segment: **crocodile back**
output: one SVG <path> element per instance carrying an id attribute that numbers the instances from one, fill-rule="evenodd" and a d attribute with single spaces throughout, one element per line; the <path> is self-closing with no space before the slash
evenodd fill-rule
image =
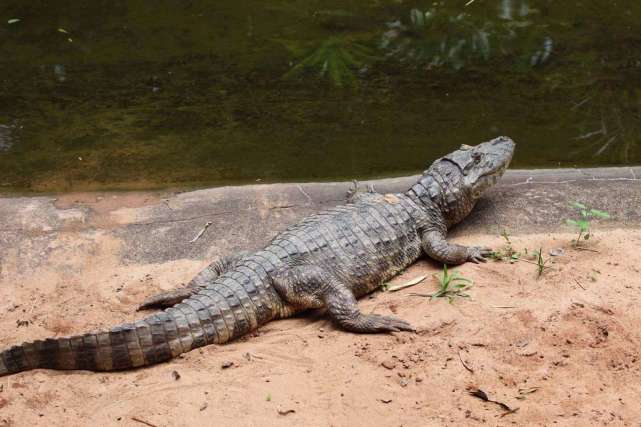
<path id="1" fill-rule="evenodd" d="M 357 297 L 368 293 L 415 261 L 421 255 L 421 246 L 417 223 L 412 214 L 417 208 L 416 204 L 406 196 L 398 195 L 368 195 L 355 203 L 341 206 L 310 216 L 276 236 L 262 252 L 268 253 L 270 257 L 283 263 L 295 261 L 312 263 L 337 278 L 351 289 Z"/>

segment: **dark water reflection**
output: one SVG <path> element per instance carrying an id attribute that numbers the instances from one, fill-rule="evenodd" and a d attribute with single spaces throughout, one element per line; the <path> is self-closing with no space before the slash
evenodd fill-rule
<path id="1" fill-rule="evenodd" d="M 472 0 L 437 2 L 373 1 L 50 1 L 5 1 L 0 7 L 0 191 L 32 191 L 208 185 L 262 181 L 325 180 L 405 174 L 420 171 L 432 158 L 463 143 L 473 144 L 500 134 L 511 135 L 519 144 L 515 167 L 542 167 L 641 164 L 641 3 L 637 0 L 614 1 Z"/>

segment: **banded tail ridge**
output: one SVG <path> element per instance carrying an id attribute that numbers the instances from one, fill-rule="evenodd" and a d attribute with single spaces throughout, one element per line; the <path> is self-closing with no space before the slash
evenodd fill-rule
<path id="1" fill-rule="evenodd" d="M 77 336 L 39 340 L 15 346 L 0 352 L 0 376 L 40 368 L 62 370 L 116 371 L 159 363 L 173 358 L 192 349 L 215 343 L 223 343 L 248 331 L 248 322 L 243 322 L 245 327 L 238 327 L 239 320 L 232 311 L 222 308 L 212 300 L 205 302 L 205 297 L 198 295 L 165 310 L 154 314 L 133 323 L 126 323 L 101 332 L 92 332 Z"/>

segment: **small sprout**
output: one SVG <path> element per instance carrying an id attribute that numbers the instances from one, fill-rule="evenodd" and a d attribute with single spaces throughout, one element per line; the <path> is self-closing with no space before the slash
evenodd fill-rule
<path id="1" fill-rule="evenodd" d="M 578 212 L 578 219 L 566 219 L 567 224 L 578 228 L 579 232 L 577 238 L 572 240 L 572 244 L 576 247 L 580 245 L 581 239 L 588 240 L 591 236 L 591 219 L 594 218 L 607 219 L 611 217 L 608 212 L 590 208 L 584 204 L 578 202 L 574 202 L 569 205 Z"/>
<path id="2" fill-rule="evenodd" d="M 266 396 L 266 400 L 267 402 L 271 402 L 272 398 L 272 397 L 270 393 L 269 392 Z"/>
<path id="3" fill-rule="evenodd" d="M 470 296 L 463 291 L 467 291 L 472 284 L 471 280 L 461 276 L 459 272 L 455 271 L 450 274 L 448 271 L 447 265 L 444 265 L 442 273 L 436 276 L 439 283 L 439 289 L 434 293 L 430 295 L 430 299 L 445 297 L 448 298 L 449 303 L 452 303 L 454 297 L 468 297 Z"/>
<path id="4" fill-rule="evenodd" d="M 534 252 L 536 256 L 536 261 L 538 276 L 536 277 L 540 278 L 544 272 L 546 268 L 548 268 L 551 266 L 547 265 L 550 261 L 550 259 L 544 259 L 543 254 L 542 256 L 543 252 L 542 246 L 539 250 Z"/>
<path id="5" fill-rule="evenodd" d="M 490 257 L 498 261 L 503 261 L 513 263 L 519 260 L 521 256 L 521 254 L 513 248 L 511 240 L 507 230 L 503 230 L 500 234 L 506 242 L 502 249 L 492 252 Z"/>

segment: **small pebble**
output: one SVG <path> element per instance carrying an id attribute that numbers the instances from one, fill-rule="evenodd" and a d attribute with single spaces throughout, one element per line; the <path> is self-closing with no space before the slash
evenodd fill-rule
<path id="1" fill-rule="evenodd" d="M 380 364 L 387 369 L 391 370 L 395 368 L 396 366 L 396 361 L 392 359 L 387 359 Z"/>
<path id="2" fill-rule="evenodd" d="M 288 408 L 286 409 L 282 408 L 278 408 L 277 411 L 280 415 L 284 416 L 290 414 L 290 413 L 294 413 L 297 412 L 293 409 Z"/>
<path id="3" fill-rule="evenodd" d="M 560 248 L 550 249 L 549 254 L 551 256 L 561 256 L 564 254 L 564 250 Z"/>

